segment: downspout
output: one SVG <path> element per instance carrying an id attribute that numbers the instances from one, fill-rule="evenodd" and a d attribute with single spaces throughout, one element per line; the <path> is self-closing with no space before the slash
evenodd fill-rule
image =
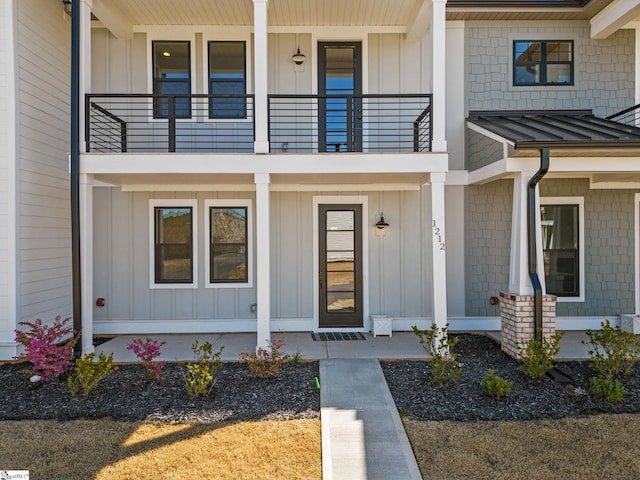
<path id="1" fill-rule="evenodd" d="M 79 180 L 80 134 L 79 126 L 80 110 L 80 67 L 79 63 L 80 55 L 80 9 L 79 0 L 72 0 L 71 25 L 71 97 L 70 101 L 71 107 L 70 172 L 71 222 L 72 272 L 72 307 L 73 329 L 81 334 L 82 323 L 81 300 L 80 228 Z M 75 346 L 75 352 L 78 357 L 81 353 L 82 338 L 80 337 Z"/>
<path id="2" fill-rule="evenodd" d="M 549 148 L 542 148 L 540 151 L 540 168 L 528 182 L 527 201 L 527 217 L 528 251 L 529 275 L 534 291 L 534 335 L 536 340 L 542 341 L 542 320 L 543 316 L 542 311 L 542 287 L 537 269 L 537 249 L 536 220 L 538 213 L 536 207 L 536 186 L 542 179 L 549 169 Z"/>

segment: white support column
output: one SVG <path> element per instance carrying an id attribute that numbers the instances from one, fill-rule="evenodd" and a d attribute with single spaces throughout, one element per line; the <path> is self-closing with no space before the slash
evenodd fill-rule
<path id="1" fill-rule="evenodd" d="M 256 277 L 257 303 L 257 347 L 267 347 L 270 340 L 270 221 L 270 174 L 255 174 L 254 179 L 256 186 Z"/>
<path id="2" fill-rule="evenodd" d="M 85 94 L 91 92 L 91 16 L 93 5 L 92 0 L 80 0 L 79 4 L 80 8 L 80 69 L 79 73 L 80 93 L 79 105 L 80 109 L 79 119 L 80 129 L 80 134 L 79 138 L 80 144 L 80 152 L 86 152 L 85 125 Z"/>
<path id="3" fill-rule="evenodd" d="M 445 130 L 446 66 L 447 61 L 446 54 L 446 19 L 445 12 L 446 0 L 432 0 L 431 32 L 432 48 L 432 122 L 432 151 L 437 152 L 447 152 L 447 144 L 445 134 Z"/>
<path id="4" fill-rule="evenodd" d="M 446 267 L 445 215 L 445 189 L 444 185 L 446 178 L 446 173 L 442 172 L 439 172 L 430 174 L 431 182 L 431 224 L 429 228 L 432 240 L 432 285 L 433 321 L 440 329 L 445 327 L 448 321 L 447 312 Z"/>
<path id="5" fill-rule="evenodd" d="M 268 64 L 267 60 L 268 48 L 267 14 L 268 6 L 268 0 L 253 0 L 254 8 L 254 99 L 255 134 L 254 153 L 269 153 L 267 98 L 268 90 Z"/>
<path id="6" fill-rule="evenodd" d="M 93 175 L 81 174 L 80 179 L 79 191 L 80 197 L 80 225 L 81 289 L 82 319 L 82 355 L 94 352 L 93 341 L 93 246 Z"/>
<path id="7" fill-rule="evenodd" d="M 527 219 L 527 200 L 528 182 L 536 172 L 520 172 L 515 175 L 514 182 L 510 260 L 509 283 L 509 293 L 516 295 L 533 295 L 533 289 L 528 270 L 528 242 Z M 544 293 L 545 289 L 543 264 L 542 245 L 540 241 L 536 242 L 538 271 L 540 275 L 540 280 Z M 541 228 L 540 215 L 536 215 L 536 238 L 541 239 Z M 539 190 L 536 186 L 536 212 L 540 212 Z"/>

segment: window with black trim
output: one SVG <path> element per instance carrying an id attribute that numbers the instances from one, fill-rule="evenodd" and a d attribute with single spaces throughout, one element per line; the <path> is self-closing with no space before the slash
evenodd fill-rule
<path id="1" fill-rule="evenodd" d="M 574 85 L 574 44 L 572 40 L 534 41 L 514 40 L 513 45 L 514 64 L 513 69 L 513 86 L 519 86 Z"/>
<path id="2" fill-rule="evenodd" d="M 155 284 L 193 283 L 194 279 L 193 236 L 193 221 L 194 213 L 192 207 L 165 206 L 154 206 L 154 213 L 154 264 L 155 276 Z"/>
<path id="3" fill-rule="evenodd" d="M 561 297 L 580 297 L 580 227 L 579 205 L 575 204 L 543 204 L 541 208 L 541 221 L 546 292 Z"/>
<path id="4" fill-rule="evenodd" d="M 241 97 L 211 98 L 209 109 L 209 118 L 228 119 L 246 118 L 247 114 L 246 109 L 246 49 L 244 41 L 209 41 L 208 46 L 209 72 L 208 79 L 209 93 L 213 95 L 232 95 Z"/>
<path id="5" fill-rule="evenodd" d="M 191 87 L 190 41 L 152 41 L 153 69 L 153 94 L 158 95 L 191 95 Z M 172 108 L 175 108 L 175 118 L 191 118 L 191 102 L 189 96 L 175 98 L 175 106 L 171 104 L 169 98 L 154 98 L 154 118 L 169 118 Z"/>
<path id="6" fill-rule="evenodd" d="M 249 279 L 248 212 L 248 206 L 209 206 L 210 236 L 209 246 L 210 250 L 210 283 L 247 283 Z"/>

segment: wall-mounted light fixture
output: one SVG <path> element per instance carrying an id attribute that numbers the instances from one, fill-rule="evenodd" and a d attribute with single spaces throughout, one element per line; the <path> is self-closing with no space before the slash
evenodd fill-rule
<path id="1" fill-rule="evenodd" d="M 72 4 L 71 0 L 62 0 L 64 12 L 69 16 L 71 16 L 72 10 Z"/>
<path id="2" fill-rule="evenodd" d="M 386 234 L 386 230 L 389 226 L 389 225 L 385 220 L 382 212 L 381 212 L 379 221 L 375 224 L 376 228 L 376 235 L 379 236 L 383 236 Z"/>
<path id="3" fill-rule="evenodd" d="M 300 52 L 300 48 L 298 47 L 297 51 L 292 57 L 292 61 L 297 65 L 302 65 L 306 58 L 305 55 Z"/>

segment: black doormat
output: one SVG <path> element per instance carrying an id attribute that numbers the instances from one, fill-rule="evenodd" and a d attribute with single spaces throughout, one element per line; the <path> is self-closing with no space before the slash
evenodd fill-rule
<path id="1" fill-rule="evenodd" d="M 314 341 L 341 341 L 362 340 L 366 340 L 363 334 L 359 332 L 323 332 L 321 333 L 313 332 L 312 337 Z"/>

